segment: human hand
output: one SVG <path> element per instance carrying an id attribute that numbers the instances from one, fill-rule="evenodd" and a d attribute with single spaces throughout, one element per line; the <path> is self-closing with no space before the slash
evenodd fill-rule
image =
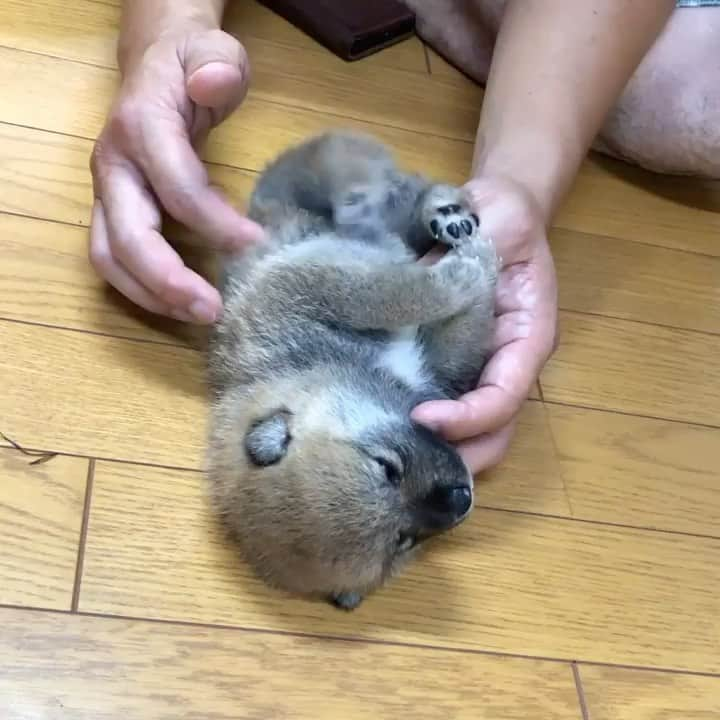
<path id="1" fill-rule="evenodd" d="M 481 231 L 492 238 L 504 264 L 498 282 L 496 307 L 497 319 L 492 355 L 482 374 L 477 389 L 454 401 L 432 401 L 421 404 L 413 412 L 413 419 L 438 432 L 457 446 L 468 467 L 475 474 L 500 462 L 505 454 L 513 436 L 517 415 L 557 343 L 557 287 L 554 265 L 546 237 L 544 217 L 533 197 L 523 186 L 507 178 L 478 178 L 469 182 L 465 187 L 474 210 L 481 219 Z"/>
<path id="2" fill-rule="evenodd" d="M 212 29 L 161 36 L 124 69 L 124 77 L 106 124 L 94 147 L 91 163 L 95 199 L 92 212 L 89 255 L 93 268 L 121 293 L 146 310 L 185 321 L 212 323 L 223 309 L 219 292 L 187 266 L 161 235 L 161 209 L 203 237 L 214 249 L 236 250 L 262 238 L 262 228 L 239 214 L 209 183 L 207 171 L 195 151 L 211 130 L 241 103 L 246 93 L 249 73 L 246 53 L 238 41 L 220 30 Z"/>

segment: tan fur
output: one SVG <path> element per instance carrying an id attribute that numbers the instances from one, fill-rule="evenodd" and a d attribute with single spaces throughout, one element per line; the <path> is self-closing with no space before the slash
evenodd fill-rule
<path id="1" fill-rule="evenodd" d="M 323 135 L 286 152 L 262 175 L 251 201 L 250 214 L 265 225 L 271 238 L 266 248 L 226 261 L 224 282 L 225 314 L 214 333 L 210 354 L 210 379 L 214 394 L 208 454 L 212 504 L 236 536 L 244 556 L 267 583 L 297 594 L 326 597 L 348 610 L 402 567 L 415 553 L 416 543 L 459 524 L 471 509 L 472 479 L 454 448 L 409 419 L 410 411 L 422 399 L 454 396 L 476 382 L 491 340 L 497 259 L 459 190 L 401 174 L 384 148 L 370 138 L 342 133 Z M 435 266 L 422 266 L 414 260 L 437 239 L 452 247 Z"/>

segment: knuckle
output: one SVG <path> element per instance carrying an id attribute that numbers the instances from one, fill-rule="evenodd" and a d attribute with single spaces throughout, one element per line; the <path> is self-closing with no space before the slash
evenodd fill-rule
<path id="1" fill-rule="evenodd" d="M 99 136 L 94 145 L 89 160 L 89 165 L 92 177 L 96 180 L 100 180 L 109 164 L 109 158 L 110 152 L 105 134 L 104 133 Z"/>
<path id="2" fill-rule="evenodd" d="M 129 99 L 123 99 L 113 108 L 108 118 L 107 127 L 107 131 L 110 137 L 114 138 L 118 143 L 123 144 L 130 143 L 137 134 L 142 115 L 135 102 Z"/>
<path id="3" fill-rule="evenodd" d="M 175 272 L 168 272 L 160 277 L 153 291 L 161 301 L 169 305 L 174 305 L 183 294 L 183 289 L 182 279 L 179 273 Z"/>
<path id="4" fill-rule="evenodd" d="M 197 207 L 197 200 L 195 190 L 188 185 L 183 183 L 175 183 L 168 188 L 163 199 L 163 204 L 166 211 L 174 218 L 182 222 L 187 223 L 193 218 L 196 213 Z"/>

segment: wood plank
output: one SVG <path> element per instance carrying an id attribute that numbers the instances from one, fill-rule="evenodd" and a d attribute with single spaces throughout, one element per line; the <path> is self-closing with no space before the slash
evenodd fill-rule
<path id="1" fill-rule="evenodd" d="M 701 677 L 677 674 L 649 672 L 612 668 L 582 666 L 580 670 L 590 717 L 594 720 L 681 720 L 713 720 L 720 716 L 720 677 Z"/>
<path id="2" fill-rule="evenodd" d="M 12 49 L 0 47 L 0 64 L 5 70 L 0 76 L 0 91 L 3 101 L 0 111 L 0 121 L 20 125 L 88 138 L 95 138 L 103 126 L 117 83 L 117 73 L 111 70 Z"/>
<path id="3" fill-rule="evenodd" d="M 191 325 L 153 317 L 134 307 L 109 288 L 92 269 L 87 259 L 87 229 L 16 216 L 0 214 L 0 317 L 4 318 L 162 342 L 203 347 L 206 335 L 204 330 Z"/>
<path id="4" fill-rule="evenodd" d="M 646 175 L 639 175 L 636 183 L 623 179 L 596 160 L 589 160 L 581 170 L 575 188 L 557 219 L 558 227 L 718 255 L 716 239 L 720 230 L 720 216 L 714 203 L 714 185 L 687 180 L 662 194 L 654 191 Z M 207 151 L 207 160 L 258 170 L 282 148 L 312 132 L 338 125 L 373 131 L 397 148 L 402 158 L 413 167 L 450 182 L 462 182 L 469 170 L 472 152 L 471 142 L 426 136 L 420 141 L 417 133 L 347 118 L 347 98 L 336 99 L 337 104 L 327 103 L 328 113 L 299 108 L 305 97 L 313 94 L 301 77 L 292 83 L 282 80 L 286 101 L 295 106 L 290 112 L 286 105 L 274 106 L 258 92 L 252 90 L 241 111 L 235 114 L 213 135 Z M 116 83 L 114 71 L 0 48 L 0 61 L 7 70 L 0 79 L 0 87 L 4 100 L 0 113 L 1 121 L 94 139 L 100 129 Z M 290 51 L 286 49 L 283 54 L 268 53 L 273 60 L 266 74 L 283 73 L 282 59 Z M 455 113 L 452 93 L 440 93 L 444 101 L 443 114 L 450 117 Z M 461 103 L 477 106 L 466 94 Z M 390 89 L 394 81 L 386 77 L 383 81 Z M 414 105 L 411 114 L 419 115 Z M 63 76 L 63 85 L 56 81 Z"/>
<path id="5" fill-rule="evenodd" d="M 666 324 L 712 332 L 720 332 L 720 260 L 613 239 L 596 237 L 570 231 L 555 230 L 551 237 L 559 278 L 561 308 Z M 0 180 L 5 182 L 8 190 L 0 200 L 0 210 L 86 226 L 89 218 L 92 189 L 86 162 L 92 148 L 91 141 L 20 127 L 0 124 Z M 321 129 L 318 115 L 307 113 L 305 122 L 290 130 L 286 116 L 279 107 L 264 103 L 255 103 L 237 117 L 235 132 L 220 132 L 210 147 L 209 157 L 219 161 L 234 158 L 246 160 L 251 166 L 260 167 L 285 146 Z M 244 208 L 254 180 L 252 173 L 212 163 L 208 167 L 212 181 L 225 189 L 232 201 Z M 450 143 L 451 154 L 443 150 L 446 141 L 438 140 L 429 164 L 439 178 L 451 175 L 460 183 L 464 159 L 462 143 Z M 392 145 L 403 165 L 418 170 L 424 163 L 413 134 L 390 130 L 384 139 Z M 244 136 L 260 134 L 264 141 L 254 144 L 252 153 L 244 153 Z"/>
<path id="6" fill-rule="evenodd" d="M 36 458 L 27 456 L 12 448 L 0 447 L 0 576 L 0 604 L 7 604 L 69 610 L 71 608 L 88 468 L 86 459 L 59 456 L 41 464 L 30 465 Z M 4 427 L 7 423 L 7 419 L 2 412 Z"/>
<path id="7" fill-rule="evenodd" d="M 20 0 L 8 0 L 0 10 L 0 44 L 111 67 L 115 65 L 114 44 L 120 17 L 120 0 L 107 0 L 101 3 L 80 0 L 69 7 L 52 0 L 45 0 L 28 5 Z M 315 51 L 326 52 L 321 45 L 276 14 L 254 0 L 228 3 L 223 24 L 224 29 L 245 42 L 248 37 Z M 360 61 L 366 65 L 393 68 L 425 74 L 427 70 L 422 43 L 417 37 L 413 37 Z M 75 42 L 78 35 L 82 35 L 82 43 Z"/>
<path id="8" fill-rule="evenodd" d="M 372 134 L 390 147 L 403 167 L 446 182 L 463 183 L 467 178 L 472 158 L 472 145 L 462 141 L 423 134 L 396 127 L 389 127 L 340 116 L 295 107 L 290 110 L 286 107 L 262 100 L 252 95 L 230 119 L 214 132 L 206 149 L 206 159 L 212 162 L 229 164 L 259 171 L 281 151 L 290 145 L 303 141 L 309 136 L 335 129 L 347 129 Z"/>
<path id="9" fill-rule="evenodd" d="M 572 515 L 564 482 L 563 474 L 553 440 L 553 436 L 545 408 L 541 402 L 529 401 L 520 412 L 515 437 L 501 465 L 486 472 L 476 479 L 476 504 L 480 506 L 565 516 Z"/>
<path id="10" fill-rule="evenodd" d="M 93 194 L 88 164 L 93 143 L 84 139 L 0 123 L 0 183 L 3 189 L 0 199 L 0 211 L 42 218 L 80 225 L 88 225 Z"/>
<path id="11" fill-rule="evenodd" d="M 0 412 L 7 434 L 24 446 L 92 456 L 120 458 L 176 466 L 199 467 L 204 444 L 205 392 L 202 382 L 203 359 L 200 353 L 188 349 L 0 321 L 0 385 L 5 389 L 0 402 Z"/>
<path id="12" fill-rule="evenodd" d="M 720 259 L 610 238 L 556 229 L 550 236 L 557 271 L 559 288 L 559 305 L 563 309 L 720 334 Z"/>
<path id="13" fill-rule="evenodd" d="M 350 615 L 323 604 L 289 598 L 266 589 L 243 567 L 233 546 L 221 536 L 216 520 L 208 514 L 202 475 L 99 462 L 97 467 L 80 602 L 83 611 L 224 624 L 529 655 L 716 672 L 720 669 L 717 647 L 720 637 L 719 540 L 669 535 L 482 510 L 453 534 L 439 542 L 420 562 Z"/>
<path id="14" fill-rule="evenodd" d="M 0 46 L 108 67 L 115 67 L 117 34 L 120 15 L 119 4 L 115 8 L 111 3 L 80 0 L 66 4 L 52 0 L 38 0 L 32 3 L 27 3 L 20 0 L 4 0 L 0 5 Z"/>
<path id="15" fill-rule="evenodd" d="M 5 388 L 0 407 L 7 433 L 25 446 L 79 454 L 200 469 L 205 446 L 206 393 L 203 376 L 204 360 L 202 354 L 186 348 L 152 344 L 0 321 L 0 384 Z M 559 513 L 564 508 L 554 458 L 542 454 L 551 451 L 547 440 L 549 433 L 544 417 L 528 408 L 509 468 L 494 471 L 486 496 L 508 508 L 521 509 L 531 503 Z"/>
<path id="16" fill-rule="evenodd" d="M 92 184 L 88 163 L 94 144 L 91 140 L 37 129 L 0 123 L 0 178 L 4 191 L 0 199 L 0 211 L 75 225 L 88 226 L 93 197 Z M 232 202 L 241 209 L 245 208 L 255 177 L 255 173 L 216 163 L 208 163 L 207 168 L 211 182 L 224 190 Z M 222 163 L 224 147 L 214 153 Z M 175 234 L 181 228 L 174 227 Z"/>
<path id="17" fill-rule="evenodd" d="M 544 398 L 549 401 L 714 426 L 720 425 L 720 366 L 714 361 L 720 348 L 720 339 L 715 336 L 639 323 L 565 312 L 560 313 L 561 345 L 540 376 Z"/>
<path id="18" fill-rule="evenodd" d="M 328 53 L 323 46 L 276 14 L 254 0 L 243 2 L 230 2 L 227 7 L 224 22 L 225 29 L 239 37 L 244 43 L 248 37 L 264 40 L 319 52 Z M 380 69 L 385 67 L 409 71 L 423 75 L 428 75 L 423 46 L 417 35 L 354 63 Z"/>
<path id="19" fill-rule="evenodd" d="M 431 719 L 441 717 L 492 720 L 523 720 L 529 716 L 557 720 L 574 720 L 579 714 L 570 668 L 566 665 L 380 645 L 130 621 L 7 611 L 0 612 L 4 628 L 0 641 L 0 686 L 5 720 L 25 720 L 30 717 L 108 720 L 131 718 L 174 718 L 231 720 L 279 717 L 317 720 L 394 718 Z"/>
<path id="20" fill-rule="evenodd" d="M 386 67 L 380 73 L 373 63 L 347 63 L 325 51 L 314 51 L 246 36 L 244 44 L 251 60 L 252 70 L 251 95 L 287 106 L 300 107 L 350 117 L 363 121 L 468 140 L 474 137 L 479 109 L 480 98 L 453 84 L 431 79 L 429 75 Z M 85 94 L 87 87 L 84 78 L 91 77 L 90 84 L 106 83 L 109 75 L 116 82 L 115 66 L 96 67 L 47 56 L 41 56 L 18 50 L 2 48 L 0 60 L 5 67 L 6 56 L 21 55 L 10 62 L 18 62 L 23 68 L 32 62 L 38 67 L 43 66 L 52 75 L 63 70 L 63 85 L 49 77 L 45 81 L 55 85 L 53 96 L 61 95 L 67 110 L 86 107 L 90 100 Z M 3 78 L 0 87 L 20 85 L 14 92 L 31 93 L 34 89 L 17 79 Z M 66 82 L 68 92 L 78 91 L 82 104 L 69 103 L 64 92 Z M 10 105 L 16 105 L 15 95 L 10 95 Z M 5 122 L 18 122 L 8 117 L 0 117 Z"/>
<path id="21" fill-rule="evenodd" d="M 717 482 L 720 465 L 720 430 L 683 424 L 547 404 L 546 409 L 573 516 L 579 518 L 675 531 L 720 536 L 720 487 Z"/>
<path id="22" fill-rule="evenodd" d="M 714 256 L 720 255 L 720 182 L 681 177 L 660 176 L 593 153 L 582 166 L 574 191 L 570 193 L 555 219 L 556 226 L 602 236 L 609 236 L 664 247 L 692 251 Z"/>

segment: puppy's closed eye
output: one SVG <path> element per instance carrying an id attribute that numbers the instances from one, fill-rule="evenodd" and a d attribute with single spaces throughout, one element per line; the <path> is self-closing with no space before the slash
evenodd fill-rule
<path id="1" fill-rule="evenodd" d="M 398 462 L 382 456 L 377 456 L 372 459 L 382 468 L 385 473 L 386 478 L 389 484 L 396 486 L 400 483 L 402 475 L 402 470 Z"/>
<path id="2" fill-rule="evenodd" d="M 250 427 L 245 437 L 244 445 L 248 458 L 255 466 L 266 467 L 278 463 L 285 457 L 292 438 L 289 426 L 289 419 L 290 413 L 285 410 L 279 410 L 271 415 L 255 421 Z"/>

